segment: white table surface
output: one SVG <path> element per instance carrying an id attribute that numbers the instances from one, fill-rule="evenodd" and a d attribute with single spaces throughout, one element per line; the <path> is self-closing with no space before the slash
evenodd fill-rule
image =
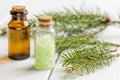
<path id="1" fill-rule="evenodd" d="M 66 75 L 61 66 L 61 61 L 60 57 L 57 61 L 53 71 L 49 70 L 45 71 L 41 71 L 34 69 L 34 56 L 33 58 L 34 50 L 34 39 L 31 39 L 31 57 L 25 60 L 19 61 L 14 61 L 7 59 L 5 60 L 2 58 L 7 57 L 8 48 L 7 47 L 8 45 L 7 40 L 7 36 L 3 37 L 0 37 L 0 80 L 68 80 L 68 78 L 64 76 Z M 82 77 L 81 76 L 74 79 L 69 79 L 72 80 L 120 80 L 120 58 L 117 58 L 110 67 L 106 67 L 103 69 L 96 71 L 96 72 L 89 75 L 86 75 Z M 110 26 L 98 35 L 98 38 L 102 40 L 108 41 L 116 43 L 120 43 L 120 25 L 116 25 L 114 26 Z M 119 48 L 118 52 L 119 54 L 119 50 L 120 50 Z M 57 58 L 57 54 L 56 52 L 56 56 Z"/>

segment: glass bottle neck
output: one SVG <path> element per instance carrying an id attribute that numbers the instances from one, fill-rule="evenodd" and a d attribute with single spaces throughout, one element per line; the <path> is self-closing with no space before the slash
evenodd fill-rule
<path id="1" fill-rule="evenodd" d="M 20 14 L 15 14 L 13 15 L 12 16 L 12 20 L 27 20 L 26 13 L 25 15 L 23 14 L 24 15 Z"/>
<path id="2" fill-rule="evenodd" d="M 12 16 L 12 20 L 27 20 L 27 17 L 26 17 L 28 13 L 26 9 L 24 12 L 22 12 L 10 11 L 10 13 Z"/>
<path id="3" fill-rule="evenodd" d="M 43 27 L 39 26 L 38 28 L 41 30 L 45 31 L 49 30 L 48 31 L 52 29 L 53 28 L 52 25 L 48 27 Z"/>

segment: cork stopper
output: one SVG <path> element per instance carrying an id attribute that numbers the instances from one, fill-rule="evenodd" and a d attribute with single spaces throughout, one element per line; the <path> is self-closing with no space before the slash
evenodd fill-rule
<path id="1" fill-rule="evenodd" d="M 52 22 L 52 17 L 50 16 L 39 16 L 38 18 L 39 22 Z"/>
<path id="2" fill-rule="evenodd" d="M 13 6 L 12 9 L 13 12 L 24 12 L 26 10 L 25 7 L 26 6 L 22 6 L 18 5 L 19 6 Z"/>
<path id="3" fill-rule="evenodd" d="M 52 17 L 50 16 L 39 16 L 38 18 L 40 27 L 50 27 L 52 23 Z"/>

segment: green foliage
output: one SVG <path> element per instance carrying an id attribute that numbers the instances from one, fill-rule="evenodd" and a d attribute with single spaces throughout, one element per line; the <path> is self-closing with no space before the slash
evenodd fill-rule
<path id="1" fill-rule="evenodd" d="M 63 35 L 60 35 L 58 39 L 56 39 L 56 47 L 58 52 L 61 53 L 62 53 L 61 56 L 63 61 L 62 62 L 66 72 L 69 73 L 75 73 L 79 75 L 84 75 L 84 74 L 93 72 L 106 66 L 110 65 L 116 56 L 110 53 L 115 52 L 120 45 L 115 44 L 107 42 L 101 41 L 94 39 L 89 39 L 92 38 L 98 33 L 106 28 L 108 24 L 112 22 L 108 16 L 97 14 L 92 14 L 88 12 L 82 12 L 75 9 L 71 10 L 69 9 L 65 9 L 65 11 L 54 11 L 46 12 L 43 14 L 52 16 L 55 22 L 55 25 L 54 25 L 57 32 L 59 35 L 60 33 Z M 60 38 L 60 37 L 64 37 L 65 38 Z"/>
<path id="2" fill-rule="evenodd" d="M 55 24 L 54 26 L 56 30 L 57 34 L 56 38 L 57 37 L 82 37 L 86 38 L 93 37 L 93 36 L 106 28 L 108 24 L 109 23 L 111 22 L 110 18 L 108 16 L 99 14 L 100 13 L 95 13 L 95 14 L 91 12 L 89 12 L 81 11 L 81 9 L 79 10 L 74 9 L 76 8 L 70 9 L 65 8 L 63 11 L 51 11 L 45 12 L 42 14 L 37 15 L 36 17 L 40 15 L 47 15 L 52 16 Z M 37 26 L 36 22 L 37 18 L 33 19 L 30 19 L 28 20 L 30 24 L 31 30 L 31 36 L 34 36 L 36 26 Z M 2 32 L 1 35 L 6 34 L 7 32 L 7 30 L 4 30 L 4 32 L 1 28 Z"/>
<path id="3" fill-rule="evenodd" d="M 101 31 L 107 26 L 109 22 L 111 22 L 110 18 L 109 17 L 105 15 L 101 15 L 98 13 L 95 14 L 90 12 L 80 11 L 82 10 L 76 10 L 75 8 L 71 9 L 73 10 L 65 8 L 65 10 L 61 11 L 53 11 L 45 12 L 44 15 L 48 15 L 53 17 L 55 24 L 56 25 L 54 25 L 58 34 L 60 34 L 60 32 L 64 33 L 60 36 L 63 37 L 87 37 L 87 38 L 91 37 Z"/>
<path id="4" fill-rule="evenodd" d="M 0 29 L 0 36 L 5 35 L 7 32 L 7 28 L 3 27 L 5 28 Z"/>
<path id="5" fill-rule="evenodd" d="M 101 69 L 105 67 L 106 66 L 110 66 L 111 62 L 113 61 L 116 56 L 117 58 L 117 55 L 109 54 L 107 54 L 107 51 L 105 54 L 96 56 L 91 56 L 83 58 L 80 57 L 76 59 L 75 58 L 73 62 L 73 60 L 68 60 L 66 64 L 68 65 L 64 65 L 67 67 L 66 70 L 67 73 L 75 73 L 79 75 L 89 74 L 90 73 L 94 72 L 98 69 Z"/>
<path id="6" fill-rule="evenodd" d="M 115 52 L 120 45 L 115 44 L 108 42 L 101 41 L 93 39 L 87 39 L 71 38 L 66 38 L 64 39 L 57 39 L 56 42 L 57 48 L 60 53 L 62 50 L 61 58 L 62 56 L 63 63 L 63 67 L 64 67 L 66 72 L 69 73 L 75 73 L 79 75 L 82 75 L 90 73 L 102 68 L 105 66 L 109 66 L 116 56 L 110 53 Z"/>
<path id="7" fill-rule="evenodd" d="M 56 40 L 56 47 L 58 51 L 59 52 L 69 49 L 69 48 L 73 48 L 78 49 L 80 47 L 89 46 L 93 47 L 94 46 L 98 46 L 102 45 L 103 46 L 111 48 L 109 47 L 113 48 L 111 47 L 119 47 L 120 45 L 108 42 L 100 41 L 95 39 L 91 39 L 81 38 L 82 39 L 78 38 L 59 38 L 57 39 Z"/>
<path id="8" fill-rule="evenodd" d="M 37 23 L 36 25 L 37 20 L 35 19 L 30 19 L 28 20 L 30 27 L 30 32 L 31 30 L 30 34 L 33 38 L 34 36 L 36 31 Z"/>

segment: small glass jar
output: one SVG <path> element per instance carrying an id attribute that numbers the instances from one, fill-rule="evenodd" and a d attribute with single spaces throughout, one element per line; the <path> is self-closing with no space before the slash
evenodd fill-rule
<path id="1" fill-rule="evenodd" d="M 37 69 L 44 70 L 53 68 L 55 63 L 54 57 L 55 51 L 55 31 L 53 27 L 52 17 L 48 16 L 40 16 L 38 17 L 39 23 L 39 25 L 36 30 L 35 39 L 35 49 L 34 47 L 35 53 L 35 68 Z"/>

